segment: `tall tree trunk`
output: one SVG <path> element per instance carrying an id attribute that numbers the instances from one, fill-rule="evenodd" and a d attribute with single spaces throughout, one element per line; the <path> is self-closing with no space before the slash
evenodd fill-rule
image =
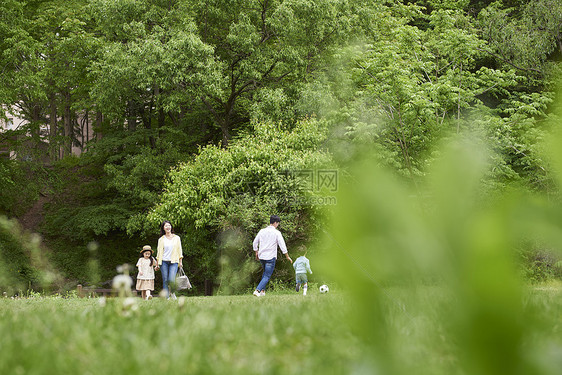
<path id="1" fill-rule="evenodd" d="M 159 109 L 158 118 L 158 137 L 161 138 L 164 126 L 165 126 L 165 119 L 166 115 L 163 109 L 161 108 Z M 156 140 L 154 136 L 150 135 L 149 139 L 151 147 L 152 149 L 156 148 Z"/>
<path id="2" fill-rule="evenodd" d="M 232 116 L 234 109 L 234 104 L 237 97 L 234 91 L 234 85 L 233 87 L 233 91 L 230 97 L 225 106 L 225 110 L 224 117 L 221 122 L 221 129 L 223 138 L 222 140 L 224 149 L 228 146 L 230 138 L 230 129 L 232 125 Z"/>
<path id="3" fill-rule="evenodd" d="M 137 113 L 136 108 L 136 104 L 133 100 L 129 100 L 127 106 L 127 110 L 128 114 L 127 119 L 127 126 L 128 130 L 132 132 L 136 130 L 136 115 Z"/>
<path id="4" fill-rule="evenodd" d="M 35 104 L 34 106 L 33 104 L 32 115 L 32 121 L 33 127 L 32 125 L 31 135 L 34 142 L 39 142 L 40 140 L 40 121 L 41 109 L 39 105 Z"/>
<path id="5" fill-rule="evenodd" d="M 153 92 L 149 102 L 148 105 L 148 114 L 144 103 L 141 103 L 143 104 L 139 106 L 139 111 L 145 128 L 148 129 L 152 129 L 152 109 L 154 105 L 155 99 L 155 97 L 157 97 L 159 93 L 159 89 L 160 88 L 156 87 Z"/>
<path id="6" fill-rule="evenodd" d="M 166 115 L 163 109 L 161 108 L 159 109 L 158 124 L 158 128 L 160 129 L 164 127 L 165 125 L 165 119 Z"/>
<path id="7" fill-rule="evenodd" d="M 71 112 L 70 103 L 70 92 L 66 91 L 64 95 L 65 100 L 64 111 L 64 117 L 63 121 L 64 127 L 64 133 L 63 154 L 62 152 L 63 157 L 72 154 L 72 142 L 73 132 Z"/>
<path id="8" fill-rule="evenodd" d="M 225 148 L 228 146 L 230 137 L 230 130 L 229 132 L 230 124 L 230 118 L 226 118 L 221 121 L 222 142 L 222 147 Z"/>
<path id="9" fill-rule="evenodd" d="M 58 145 L 56 141 L 56 136 L 58 132 L 57 108 L 55 96 L 52 92 L 49 96 L 50 117 L 49 126 L 49 156 L 52 162 L 53 161 L 57 160 L 58 156 Z"/>
<path id="10" fill-rule="evenodd" d="M 460 131 L 460 121 L 461 103 L 461 94 L 462 82 L 462 78 L 463 66 L 461 61 L 460 65 L 459 82 L 458 98 L 457 109 L 457 135 Z"/>
<path id="11" fill-rule="evenodd" d="M 95 123 L 94 127 L 95 137 L 97 140 L 101 140 L 103 137 L 103 115 L 101 111 L 97 110 L 96 109 Z"/>
<path id="12" fill-rule="evenodd" d="M 228 145 L 230 137 L 230 131 L 231 121 L 230 116 L 231 110 L 228 109 L 230 104 L 225 105 L 225 109 L 224 116 L 215 109 L 212 105 L 205 97 L 201 97 L 201 99 L 211 113 L 213 117 L 215 123 L 221 127 L 222 139 L 222 147 L 226 148 Z M 230 108 L 232 108 L 232 105 L 230 105 Z M 228 102 L 231 103 L 231 101 Z"/>
<path id="13" fill-rule="evenodd" d="M 84 145 L 86 145 L 89 140 L 90 127 L 89 124 L 89 111 L 87 110 L 86 109 L 84 121 L 85 127 L 84 131 L 82 133 L 82 142 L 83 148 L 84 150 Z"/>

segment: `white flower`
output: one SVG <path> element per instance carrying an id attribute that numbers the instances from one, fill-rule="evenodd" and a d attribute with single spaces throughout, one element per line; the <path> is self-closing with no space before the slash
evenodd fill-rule
<path id="1" fill-rule="evenodd" d="M 98 250 L 99 246 L 98 242 L 92 241 L 87 244 L 87 247 L 90 252 L 94 252 Z"/>
<path id="2" fill-rule="evenodd" d="M 131 277 L 124 275 L 118 275 L 113 278 L 112 285 L 113 289 L 119 290 L 123 290 L 130 289 L 132 285 L 132 281 Z"/>
<path id="3" fill-rule="evenodd" d="M 183 307 L 186 303 L 187 302 L 187 298 L 184 296 L 180 296 L 178 299 L 178 305 L 179 307 Z"/>
<path id="4" fill-rule="evenodd" d="M 139 307 L 138 306 L 136 302 L 136 299 L 132 297 L 128 297 L 123 300 L 123 308 L 126 309 L 135 310 Z"/>
<path id="5" fill-rule="evenodd" d="M 132 297 L 127 297 L 122 300 L 122 303 L 121 308 L 119 311 L 120 315 L 127 317 L 131 316 L 134 312 L 138 310 L 138 308 L 137 299 L 136 299 Z"/>
<path id="6" fill-rule="evenodd" d="M 106 298 L 104 297 L 100 297 L 98 301 L 98 304 L 102 307 L 104 307 L 106 304 Z"/>
<path id="7" fill-rule="evenodd" d="M 41 238 L 40 235 L 34 233 L 34 234 L 31 235 L 30 241 L 33 246 L 39 246 L 41 242 Z"/>

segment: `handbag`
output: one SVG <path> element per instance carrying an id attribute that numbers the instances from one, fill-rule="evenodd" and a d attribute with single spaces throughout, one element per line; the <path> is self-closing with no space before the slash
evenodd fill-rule
<path id="1" fill-rule="evenodd" d="M 193 287 L 192 286 L 188 278 L 183 269 L 183 267 L 180 267 L 176 278 L 176 286 L 178 290 L 190 289 Z"/>

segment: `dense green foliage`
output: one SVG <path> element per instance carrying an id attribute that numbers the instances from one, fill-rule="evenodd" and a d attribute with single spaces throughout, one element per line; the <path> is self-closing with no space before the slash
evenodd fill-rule
<path id="1" fill-rule="evenodd" d="M 50 173 L 41 166 L 30 162 L 19 162 L 12 160 L 0 159 L 0 190 L 2 193 L 0 196 L 0 213 L 14 217 L 20 217 L 27 212 L 40 195 L 50 193 L 44 188 L 50 185 Z"/>
<path id="2" fill-rule="evenodd" d="M 545 121 L 549 116 L 562 48 L 560 2 L 553 0 L 518 1 L 450 0 L 387 1 L 355 0 L 216 1 L 159 0 L 1 0 L 0 5 L 0 102 L 28 122 L 16 131 L 2 133 L 1 142 L 18 152 L 18 160 L 0 162 L 0 213 L 20 219 L 41 193 L 45 196 L 40 231 L 52 252 L 53 260 L 67 278 L 81 282 L 108 281 L 117 263 L 133 262 L 137 249 L 145 243 L 155 244 L 159 219 L 173 219 L 184 241 L 188 263 L 199 279 L 223 280 L 228 274 L 252 273 L 253 266 L 246 262 L 250 239 L 273 212 L 283 215 L 283 232 L 292 247 L 315 240 L 328 212 L 324 194 L 293 189 L 295 171 L 337 169 L 339 178 L 364 149 L 373 150 L 381 164 L 389 166 L 410 184 L 423 185 L 430 167 L 441 154 L 440 141 L 468 131 L 488 140 L 493 164 L 486 176 L 487 187 L 499 193 L 513 184 L 555 197 L 559 192 L 541 145 L 551 135 Z M 532 246 L 521 251 L 534 280 L 533 254 L 543 251 Z M 101 276 L 90 276 L 88 262 L 99 262 Z M 243 291 L 251 278 L 243 278 L 233 290 Z M 289 280 L 291 269 L 282 269 L 281 279 Z M 87 250 L 90 243 L 99 244 L 96 253 Z M 81 157 L 70 156 L 72 148 L 81 150 Z"/>
<path id="3" fill-rule="evenodd" d="M 60 277 L 51 267 L 41 247 L 41 240 L 37 234 L 31 234 L 24 231 L 15 220 L 8 220 L 0 216 L 0 256 L 3 260 L 0 265 L 0 290 L 7 295 L 12 295 L 24 290 L 41 289 L 51 285 L 57 286 L 59 282 Z"/>
<path id="4" fill-rule="evenodd" d="M 461 137 L 440 148 L 442 154 L 426 171 L 428 178 L 418 185 L 406 185 L 392 173 L 380 167 L 376 158 L 366 157 L 349 172 L 353 180 L 343 182 L 337 196 L 338 202 L 322 243 L 326 256 L 321 258 L 323 272 L 327 272 L 351 294 L 358 305 L 348 317 L 356 324 L 355 330 L 372 353 L 374 373 L 403 373 L 404 350 L 402 345 L 392 345 L 396 337 L 394 317 L 386 312 L 390 299 L 405 310 L 412 320 L 421 323 L 414 303 L 396 299 L 387 289 L 417 290 L 422 285 L 446 286 L 452 300 L 441 307 L 440 315 L 433 320 L 447 322 L 442 332 L 443 340 L 453 345 L 455 362 L 447 373 L 486 374 L 515 373 L 554 373 L 550 363 L 561 363 L 553 358 L 544 362 L 539 357 L 540 348 L 531 349 L 528 343 L 537 337 L 531 317 L 527 315 L 526 288 L 521 276 L 521 268 L 516 265 L 514 246 L 540 246 L 543 254 L 549 253 L 560 260 L 562 244 L 562 209 L 559 202 L 548 201 L 545 196 L 518 189 L 509 189 L 499 194 L 482 183 L 495 163 L 490 150 L 482 147 L 480 140 Z M 556 182 L 561 183 L 560 168 L 562 164 L 562 137 L 559 131 L 551 143 L 550 159 L 557 167 Z M 499 349 L 490 353 L 489 346 Z"/>

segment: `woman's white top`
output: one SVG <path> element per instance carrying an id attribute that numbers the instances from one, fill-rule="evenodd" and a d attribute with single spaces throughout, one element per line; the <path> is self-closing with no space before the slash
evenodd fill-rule
<path id="1" fill-rule="evenodd" d="M 166 237 L 164 237 L 164 245 L 163 260 L 166 261 L 171 261 L 172 252 L 173 248 L 173 240 Z"/>
<path id="2" fill-rule="evenodd" d="M 162 265 L 162 261 L 169 261 L 172 263 L 178 263 L 183 257 L 183 252 L 181 244 L 181 240 L 179 236 L 174 234 L 172 239 L 167 239 L 165 235 L 162 235 L 158 240 L 157 253 L 156 257 L 159 265 Z M 165 246 L 167 249 L 166 251 Z"/>

